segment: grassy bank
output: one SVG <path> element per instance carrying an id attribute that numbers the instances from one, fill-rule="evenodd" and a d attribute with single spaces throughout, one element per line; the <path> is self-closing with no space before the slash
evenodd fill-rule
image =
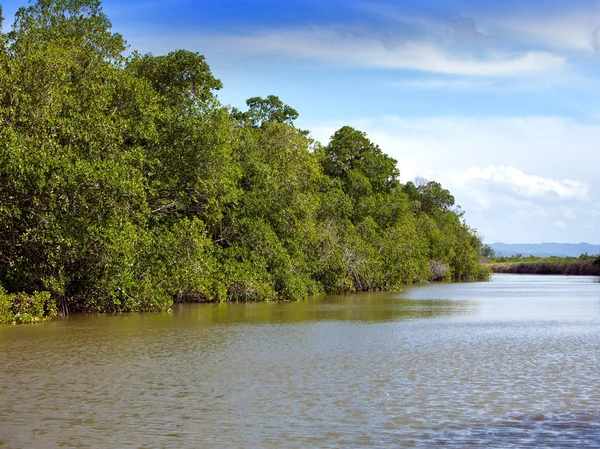
<path id="1" fill-rule="evenodd" d="M 530 256 L 525 258 L 519 257 L 503 258 L 499 258 L 490 261 L 488 265 L 493 273 L 534 274 L 565 275 L 600 275 L 600 264 L 598 263 L 599 257 L 583 255 L 579 257 L 558 257 L 542 258 Z"/>

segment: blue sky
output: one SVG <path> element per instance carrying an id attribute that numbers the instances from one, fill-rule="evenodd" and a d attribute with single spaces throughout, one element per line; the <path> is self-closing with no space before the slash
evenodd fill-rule
<path id="1" fill-rule="evenodd" d="M 325 144 L 336 129 L 347 124 L 363 131 L 388 154 L 397 159 L 403 182 L 419 177 L 439 181 L 453 193 L 466 212 L 466 220 L 489 242 L 600 242 L 600 81 L 600 0 L 542 1 L 450 1 L 446 0 L 396 1 L 231 0 L 207 1 L 168 0 L 121 1 L 107 0 L 102 4 L 116 31 L 122 33 L 132 49 L 160 54 L 182 47 L 205 55 L 215 75 L 223 81 L 224 89 L 218 94 L 223 103 L 243 107 L 245 98 L 274 94 L 300 111 L 298 126 L 312 130 L 314 137 Z M 0 0 L 8 29 L 16 9 L 26 2 Z"/>

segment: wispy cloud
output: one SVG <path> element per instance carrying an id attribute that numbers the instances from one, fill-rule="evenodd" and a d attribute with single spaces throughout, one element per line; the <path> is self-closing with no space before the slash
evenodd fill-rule
<path id="1" fill-rule="evenodd" d="M 476 21 L 473 17 L 466 16 L 457 11 L 449 13 L 438 12 L 434 13 L 421 11 L 413 9 L 415 4 L 408 6 L 404 4 L 391 4 L 371 2 L 356 5 L 357 9 L 372 15 L 387 23 L 392 24 L 391 28 L 409 29 L 412 36 L 424 36 L 448 46 L 465 46 L 471 49 L 478 49 L 495 48 L 502 44 L 501 39 L 479 27 Z"/>
<path id="2" fill-rule="evenodd" d="M 183 47 L 207 53 L 212 57 L 250 59 L 260 56 L 296 62 L 305 61 L 317 62 L 327 66 L 363 67 L 412 72 L 418 74 L 436 74 L 472 78 L 517 78 L 521 76 L 535 77 L 534 82 L 519 84 L 524 88 L 535 88 L 539 85 L 555 85 L 542 80 L 558 79 L 577 70 L 571 52 L 585 50 L 592 56 L 594 47 L 600 51 L 600 15 L 581 8 L 541 11 L 522 11 L 509 8 L 508 13 L 492 14 L 484 8 L 450 12 L 418 10 L 418 3 L 396 4 L 383 1 L 377 2 L 343 2 L 334 7 L 343 11 L 342 19 L 320 17 L 317 21 L 300 17 L 295 22 L 277 26 L 242 23 L 233 30 L 225 24 L 208 27 L 172 29 L 166 30 L 159 26 L 146 30 L 136 29 L 133 34 L 136 46 L 144 48 L 148 40 L 152 40 L 154 48 L 170 49 Z M 466 83 L 425 80 L 414 85 L 418 88 L 438 88 L 463 89 Z M 154 1 L 134 3 L 137 7 L 153 7 Z M 465 8 L 464 3 L 455 7 Z"/>
<path id="3" fill-rule="evenodd" d="M 443 29 L 448 37 L 464 44 L 510 47 L 521 47 L 585 51 L 589 52 L 597 42 L 600 23 L 600 3 L 595 0 L 547 1 L 542 5 L 536 1 L 509 2 L 500 8 L 485 2 L 456 2 L 448 1 L 432 10 L 420 11 L 414 9 L 418 4 L 410 5 L 412 11 L 404 5 L 390 4 L 383 0 L 379 2 L 362 4 L 360 8 L 377 16 L 403 24 L 419 22 L 420 28 L 432 35 Z"/>
<path id="4" fill-rule="evenodd" d="M 597 30 L 600 25 L 600 7 L 597 2 L 573 3 L 564 3 L 562 9 L 552 8 L 542 11 L 537 9 L 502 14 L 486 15 L 485 11 L 480 14 L 478 20 L 506 41 L 518 42 L 525 45 L 574 51 L 592 52 L 597 44 L 598 34 Z"/>
<path id="5" fill-rule="evenodd" d="M 548 52 L 489 52 L 482 56 L 472 55 L 456 52 L 430 41 L 382 39 L 378 34 L 370 35 L 363 30 L 359 32 L 353 29 L 324 27 L 311 27 L 288 30 L 270 30 L 259 33 L 233 36 L 229 35 L 184 38 L 180 40 L 191 42 L 197 46 L 209 46 L 222 53 L 244 55 L 254 54 L 275 55 L 290 58 L 303 58 L 350 66 L 398 69 L 456 75 L 479 76 L 511 76 L 560 70 L 566 65 L 565 57 Z"/>

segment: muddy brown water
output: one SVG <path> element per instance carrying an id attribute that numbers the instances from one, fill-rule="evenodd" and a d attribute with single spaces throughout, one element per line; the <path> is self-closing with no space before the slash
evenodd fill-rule
<path id="1" fill-rule="evenodd" d="M 12 448 L 89 447 L 175 448 L 188 447 L 509 447 L 600 447 L 600 281 L 594 277 L 494 275 L 492 282 L 424 285 L 407 288 L 404 292 L 318 297 L 304 302 L 184 305 L 169 314 L 74 315 L 65 320 L 30 326 L 0 327 L 0 446 Z"/>

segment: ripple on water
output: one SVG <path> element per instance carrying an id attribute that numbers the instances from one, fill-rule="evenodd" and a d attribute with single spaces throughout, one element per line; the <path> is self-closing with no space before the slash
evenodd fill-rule
<path id="1" fill-rule="evenodd" d="M 541 318 L 523 319 L 519 311 L 532 315 L 530 298 L 543 295 L 528 283 L 523 309 L 515 309 L 516 319 L 490 316 L 484 300 L 478 300 L 489 284 L 475 284 L 476 294 L 450 286 L 458 301 L 423 301 L 427 313 L 418 310 L 418 301 L 406 302 L 409 312 L 390 295 L 378 303 L 375 294 L 362 312 L 360 298 L 337 299 L 334 315 L 330 304 L 324 304 L 325 318 L 319 315 L 319 303 L 309 303 L 307 313 L 300 305 L 238 307 L 206 307 L 211 318 L 202 315 L 202 306 L 189 309 L 193 313 L 159 317 L 121 316 L 77 319 L 47 326 L 16 328 L 0 332 L 0 443 L 12 447 L 312 447 L 511 447 L 600 447 L 600 350 L 600 323 L 592 316 L 582 320 L 577 303 L 587 313 L 600 297 L 600 285 L 595 283 L 597 296 L 591 295 L 588 283 L 576 304 L 568 299 L 550 314 L 540 313 Z M 510 285 L 511 307 L 519 307 L 516 299 L 520 281 Z M 392 319 L 380 310 L 388 304 L 393 308 Z M 497 289 L 488 301 L 498 301 L 501 296 Z M 444 288 L 435 285 L 436 296 Z"/>

